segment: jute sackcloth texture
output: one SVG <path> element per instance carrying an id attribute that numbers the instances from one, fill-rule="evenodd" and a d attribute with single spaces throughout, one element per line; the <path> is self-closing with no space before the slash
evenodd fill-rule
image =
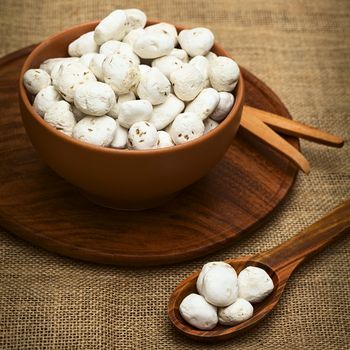
<path id="1" fill-rule="evenodd" d="M 302 150 L 313 166 L 310 176 L 299 174 L 294 189 L 266 225 L 239 242 L 214 255 L 175 266 L 142 269 L 122 268 L 89 264 L 54 255 L 32 246 L 4 231 L 0 230 L 0 349 L 303 349 L 350 349 L 349 271 L 350 241 L 346 238 L 339 241 L 301 267 L 293 276 L 277 309 L 255 329 L 230 341 L 217 345 L 207 345 L 188 340 L 174 332 L 167 319 L 166 312 L 167 300 L 173 288 L 186 276 L 207 261 L 255 253 L 272 247 L 291 237 L 350 195 L 350 147 L 347 143 L 343 149 L 332 149 L 302 141 Z M 189 26 L 206 26 L 213 30 L 217 39 L 243 65 L 263 80 L 280 96 L 295 118 L 349 139 L 350 131 L 349 111 L 350 103 L 350 2 L 328 0 L 296 1 L 275 0 L 159 1 L 140 1 L 2 0 L 0 8 L 0 51 L 2 55 L 30 44 L 38 42 L 54 32 L 78 23 L 102 17 L 115 8 L 139 7 L 146 11 L 149 17 Z"/>

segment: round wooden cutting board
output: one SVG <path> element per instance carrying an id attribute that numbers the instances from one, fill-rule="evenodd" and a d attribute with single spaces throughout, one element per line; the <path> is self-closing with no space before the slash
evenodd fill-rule
<path id="1" fill-rule="evenodd" d="M 290 162 L 266 146 L 240 131 L 222 161 L 204 178 L 184 191 L 165 205 L 157 209 L 135 212 L 117 211 L 96 206 L 80 194 L 79 190 L 63 180 L 47 167 L 37 156 L 23 128 L 18 105 L 17 88 L 19 71 L 25 59 L 34 47 L 28 47 L 0 59 L 0 225 L 14 234 L 38 246 L 59 254 L 92 262 L 122 265 L 159 265 L 179 262 L 204 255 L 231 244 L 237 237 L 254 231 L 267 217 L 286 195 L 294 182 L 297 172 Z M 290 118 L 289 113 L 279 99 L 267 86 L 246 70 L 242 69 L 246 84 L 246 104 L 273 112 Z M 293 138 L 287 138 L 295 147 L 299 147 L 298 141 Z"/>

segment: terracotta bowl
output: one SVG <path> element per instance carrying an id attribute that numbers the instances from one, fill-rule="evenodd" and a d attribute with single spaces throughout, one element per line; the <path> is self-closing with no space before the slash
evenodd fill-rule
<path id="1" fill-rule="evenodd" d="M 100 147 L 78 141 L 56 130 L 43 120 L 32 108 L 29 97 L 23 85 L 23 73 L 30 68 L 37 68 L 45 60 L 49 58 L 68 56 L 67 50 L 68 44 L 83 34 L 94 29 L 99 21 L 95 21 L 67 29 L 47 39 L 34 49 L 25 62 L 21 71 L 19 83 L 19 100 L 23 123 L 31 141 L 37 152 L 44 162 L 58 174 L 72 184 L 76 186 L 90 199 L 96 203 L 108 207 L 122 209 L 142 209 L 154 207 L 160 205 L 179 191 L 190 185 L 208 173 L 213 166 L 221 159 L 233 140 L 239 126 L 244 99 L 244 83 L 241 77 L 235 90 L 235 104 L 227 118 L 212 132 L 188 143 L 165 149 L 137 151 L 120 150 Z M 212 50 L 219 55 L 230 56 L 227 52 L 216 43 Z M 156 23 L 148 20 L 148 25 Z M 183 30 L 182 26 L 176 29 Z"/>

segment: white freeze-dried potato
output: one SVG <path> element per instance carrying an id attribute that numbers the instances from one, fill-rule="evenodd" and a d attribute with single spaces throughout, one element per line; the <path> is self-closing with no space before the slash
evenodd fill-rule
<path id="1" fill-rule="evenodd" d="M 24 85 L 28 92 L 34 95 L 35 95 L 41 90 L 51 85 L 51 79 L 49 75 L 45 70 L 41 69 L 29 69 L 24 73 L 23 80 Z"/>
<path id="2" fill-rule="evenodd" d="M 184 298 L 179 306 L 179 310 L 181 315 L 188 323 L 197 328 L 203 330 L 210 330 L 214 328 L 217 324 L 218 320 L 217 312 L 217 308 L 209 303 L 201 296 L 197 294 L 193 293 Z"/>
<path id="3" fill-rule="evenodd" d="M 219 122 L 226 118 L 227 114 L 228 115 L 232 108 L 234 103 L 234 97 L 232 93 L 226 92 L 219 92 L 220 100 L 215 110 L 210 116 L 210 118 L 218 122 Z"/>
<path id="4" fill-rule="evenodd" d="M 127 26 L 127 16 L 124 10 L 116 10 L 111 12 L 108 16 L 101 20 L 101 21 L 96 27 L 94 33 L 94 37 L 95 41 L 98 45 L 102 45 L 105 42 L 109 40 L 122 40 L 126 34 Z"/>
<path id="5" fill-rule="evenodd" d="M 166 55 L 168 55 L 174 48 L 174 40 L 172 35 L 166 34 L 162 32 L 147 32 L 146 31 L 138 37 L 134 42 L 133 47 L 134 52 L 140 57 L 146 59 L 152 59 Z"/>
<path id="6" fill-rule="evenodd" d="M 180 59 L 182 62 L 187 63 L 189 62 L 189 57 L 185 50 L 176 48 L 175 48 L 168 54 L 174 56 Z"/>
<path id="7" fill-rule="evenodd" d="M 191 102 L 186 106 L 185 112 L 192 112 L 200 116 L 202 120 L 206 119 L 209 115 L 213 113 L 218 104 L 220 99 L 219 94 L 215 89 L 211 88 L 207 88 L 202 90 L 198 96 Z"/>
<path id="8" fill-rule="evenodd" d="M 142 11 L 138 9 L 132 8 L 134 9 L 128 9 L 124 10 L 125 13 L 127 18 L 126 23 L 126 33 L 128 33 L 133 30 L 139 29 L 145 27 L 147 21 L 147 17 L 145 13 Z"/>
<path id="9" fill-rule="evenodd" d="M 142 10 L 131 8 L 112 11 L 98 23 L 94 30 L 83 34 L 68 45 L 67 50 L 70 57 L 50 58 L 41 63 L 40 68 L 28 70 L 24 75 L 24 85 L 30 94 L 36 95 L 32 106 L 37 113 L 59 130 L 78 139 L 92 144 L 119 149 L 153 149 L 170 147 L 188 142 L 210 132 L 230 113 L 235 100 L 234 95 L 230 93 L 236 86 L 240 73 L 238 65 L 230 58 L 216 55 L 211 49 L 215 51 L 213 34 L 209 29 L 201 27 L 183 30 L 179 33 L 174 25 L 163 22 L 147 26 L 147 16 Z"/>
<path id="10" fill-rule="evenodd" d="M 174 48 L 177 44 L 177 31 L 174 25 L 168 23 L 163 22 L 149 26 L 145 28 L 145 31 L 149 33 L 158 33 L 165 34 L 172 37 L 173 38 Z"/>
<path id="11" fill-rule="evenodd" d="M 196 287 L 199 294 L 202 294 L 203 280 L 203 279 L 205 275 L 212 267 L 217 266 L 224 266 L 228 265 L 227 263 L 220 261 L 216 261 L 212 262 L 209 262 L 203 265 L 196 282 Z"/>
<path id="12" fill-rule="evenodd" d="M 114 119 L 108 116 L 104 116 L 98 117 L 87 116 L 81 120 L 77 123 L 73 130 L 73 136 L 74 138 L 85 142 L 91 144 L 99 146 L 108 147 L 113 140 L 116 130 L 116 124 Z"/>
<path id="13" fill-rule="evenodd" d="M 65 64 L 60 64 L 57 72 L 57 76 L 53 79 L 53 83 L 55 87 L 60 93 L 65 100 L 69 102 L 73 102 L 74 96 L 75 91 L 78 86 L 89 81 L 96 81 L 96 78 L 92 72 L 87 68 L 78 62 L 73 62 Z"/>
<path id="14" fill-rule="evenodd" d="M 51 76 L 52 85 L 54 85 L 55 86 L 57 78 L 59 75 L 59 71 L 61 66 L 64 65 L 70 64 L 73 62 L 66 60 L 62 60 L 64 61 L 58 62 L 54 65 L 53 66 L 51 70 L 50 76 Z M 77 56 L 78 60 L 77 62 L 81 64 L 80 60 Z"/>
<path id="15" fill-rule="evenodd" d="M 54 87 L 50 85 L 40 90 L 36 96 L 33 103 L 33 107 L 38 114 L 43 118 L 45 114 L 52 104 L 61 100 L 62 100 L 62 97 Z"/>
<path id="16" fill-rule="evenodd" d="M 128 44 L 120 41 L 114 40 L 110 40 L 101 45 L 100 50 L 100 54 L 102 54 L 108 57 L 114 54 L 117 54 L 129 59 L 135 64 L 139 65 L 140 64 L 140 60 L 138 56 L 134 53 L 132 47 Z"/>
<path id="17" fill-rule="evenodd" d="M 209 61 L 203 56 L 199 55 L 192 58 L 189 63 L 195 67 L 202 73 L 204 81 L 203 87 L 206 88 L 206 87 L 210 87 L 209 74 Z"/>
<path id="18" fill-rule="evenodd" d="M 40 69 L 41 69 L 45 70 L 50 76 L 53 68 L 57 63 L 60 63 L 64 61 L 77 62 L 79 61 L 79 57 L 64 57 L 62 58 L 51 58 L 46 60 L 40 65 Z"/>
<path id="19" fill-rule="evenodd" d="M 156 129 L 153 125 L 146 121 L 141 121 L 133 124 L 129 130 L 128 135 L 128 140 L 130 145 L 132 149 L 139 150 L 152 149 L 157 147 L 158 138 L 158 134 Z"/>
<path id="20" fill-rule="evenodd" d="M 172 122 L 175 118 L 178 115 L 182 112 L 185 106 L 184 102 L 182 101 L 172 94 L 169 94 L 168 98 L 161 104 L 153 107 L 153 111 L 149 120 L 149 122 L 155 126 L 157 130 L 162 130 Z"/>
<path id="21" fill-rule="evenodd" d="M 219 323 L 223 325 L 228 325 L 230 326 L 238 324 L 252 317 L 254 309 L 250 302 L 242 298 L 238 298 L 234 303 L 224 308 L 220 308 L 218 313 L 219 319 Z"/>
<path id="22" fill-rule="evenodd" d="M 107 114 L 109 116 L 115 119 L 117 119 L 119 115 L 119 104 L 117 103 L 115 103 L 111 108 Z"/>
<path id="23" fill-rule="evenodd" d="M 162 104 L 166 100 L 170 93 L 170 85 L 171 85 L 169 81 L 166 77 L 159 69 L 155 68 L 151 68 L 148 72 L 144 72 L 141 76 L 140 82 L 137 88 L 137 94 L 141 99 L 145 99 L 149 101 L 154 105 Z"/>
<path id="24" fill-rule="evenodd" d="M 115 53 L 118 49 L 120 49 L 122 43 L 127 47 L 129 48 L 129 45 L 117 40 L 109 40 L 102 44 L 100 47 L 99 53 L 105 55 L 106 57 L 111 55 Z"/>
<path id="25" fill-rule="evenodd" d="M 209 69 L 209 77 L 212 87 L 218 91 L 225 91 L 229 92 L 234 89 L 238 81 L 240 73 L 239 67 L 235 61 L 227 57 L 223 56 L 219 56 L 210 64 Z"/>
<path id="26" fill-rule="evenodd" d="M 74 128 L 76 124 L 76 121 L 70 105 L 68 102 L 62 100 L 54 103 L 50 106 L 44 116 L 44 120 L 58 130 L 69 136 L 71 136 Z"/>
<path id="27" fill-rule="evenodd" d="M 165 148 L 175 146 L 172 140 L 170 134 L 165 131 L 158 131 L 158 137 L 157 148 Z"/>
<path id="28" fill-rule="evenodd" d="M 115 54 L 110 56 L 105 59 L 102 65 L 104 80 L 107 84 L 111 85 L 112 89 L 118 94 L 123 94 L 127 93 L 137 87 L 139 83 L 140 79 L 140 74 L 138 66 L 131 61 L 120 55 Z"/>
<path id="29" fill-rule="evenodd" d="M 75 57 L 79 57 L 85 54 L 90 53 L 97 53 L 98 51 L 98 46 L 95 41 L 94 38 L 94 32 L 92 31 L 84 34 L 69 44 L 68 49 L 68 54 L 71 56 Z"/>
<path id="30" fill-rule="evenodd" d="M 225 307 L 231 304 L 237 300 L 238 296 L 238 292 L 237 275 L 235 270 L 228 264 L 224 265 L 215 265 L 208 269 L 203 278 L 203 281 L 201 289 L 201 294 L 207 301 L 213 305 L 220 307 Z"/>
<path id="31" fill-rule="evenodd" d="M 175 93 L 178 98 L 184 101 L 192 101 L 200 92 L 203 89 L 204 81 L 202 73 L 196 68 L 192 65 L 188 64 L 184 64 L 181 68 L 177 70 L 172 72 L 170 76 L 170 81 L 172 82 L 173 88 Z"/>
<path id="32" fill-rule="evenodd" d="M 135 94 L 132 92 L 130 92 L 125 94 L 119 95 L 118 99 L 118 103 L 120 104 L 124 102 L 136 100 Z"/>
<path id="33" fill-rule="evenodd" d="M 178 115 L 170 126 L 169 133 L 172 139 L 175 144 L 182 144 L 188 142 L 197 138 L 203 135 L 204 131 L 204 125 L 202 119 L 197 115 L 193 113 L 187 112 Z"/>
<path id="34" fill-rule="evenodd" d="M 91 62 L 93 58 L 93 57 L 98 55 L 98 53 L 88 53 L 84 54 L 79 58 L 79 62 L 85 66 L 85 67 L 89 68 Z"/>
<path id="35" fill-rule="evenodd" d="M 119 124 L 118 120 L 115 120 L 116 125 L 116 129 L 114 137 L 111 144 L 110 143 L 110 147 L 120 149 L 125 149 L 127 144 L 128 134 L 128 130 L 124 128 Z"/>
<path id="36" fill-rule="evenodd" d="M 141 76 L 145 73 L 149 72 L 151 69 L 151 67 L 145 64 L 140 64 L 139 67 L 140 72 Z"/>
<path id="37" fill-rule="evenodd" d="M 208 52 L 205 56 L 205 57 L 209 62 L 210 64 L 215 61 L 215 60 L 217 57 L 217 55 L 213 52 L 209 51 L 211 52 Z"/>
<path id="38" fill-rule="evenodd" d="M 165 22 L 162 22 L 152 25 L 146 27 L 145 30 L 149 32 L 162 32 L 165 34 L 170 35 L 174 37 L 177 37 L 177 31 L 175 26 L 171 24 Z"/>
<path id="39" fill-rule="evenodd" d="M 170 132 L 172 123 L 171 123 L 166 127 L 164 128 L 164 132 L 165 130 L 168 134 L 169 133 L 170 136 Z"/>
<path id="40" fill-rule="evenodd" d="M 133 47 L 135 40 L 146 32 L 145 31 L 143 28 L 139 28 L 137 29 L 132 30 L 123 38 L 123 42 L 128 44 L 132 47 Z"/>
<path id="41" fill-rule="evenodd" d="M 182 49 L 184 49 L 189 55 L 193 57 L 199 55 L 205 55 L 209 52 L 212 47 L 214 43 L 214 35 L 209 29 L 201 27 L 193 28 L 194 29 L 183 30 L 179 33 L 178 38 L 179 43 Z"/>
<path id="42" fill-rule="evenodd" d="M 264 269 L 257 267 L 253 266 L 249 266 L 240 272 L 238 278 L 239 297 L 253 303 L 262 301 L 265 298 L 273 291 L 274 287 L 273 281 Z"/>
<path id="43" fill-rule="evenodd" d="M 58 60 L 56 63 L 52 64 L 52 67 L 50 73 L 51 78 L 52 82 L 52 85 L 55 85 L 57 77 L 59 76 L 60 68 L 61 66 L 65 66 L 72 63 L 78 63 L 83 66 L 87 68 L 88 68 L 84 62 L 85 60 L 85 58 L 79 57 L 68 57 Z M 93 53 L 93 55 L 98 55 L 97 53 Z"/>
<path id="44" fill-rule="evenodd" d="M 74 103 L 71 103 L 71 108 L 75 118 L 77 122 L 86 117 L 87 115 L 85 114 L 75 107 Z"/>
<path id="45" fill-rule="evenodd" d="M 219 124 L 215 121 L 210 118 L 206 118 L 204 121 L 204 127 L 205 127 L 204 131 L 204 135 L 208 133 L 218 127 Z"/>
<path id="46" fill-rule="evenodd" d="M 156 59 L 152 61 L 152 67 L 156 67 L 157 68 L 169 79 L 170 79 L 170 74 L 183 66 L 183 62 L 175 56 L 168 55 Z"/>
<path id="47" fill-rule="evenodd" d="M 89 65 L 89 68 L 99 81 L 103 81 L 103 74 L 102 65 L 104 61 L 106 58 L 106 56 L 102 54 L 97 54 L 93 56 Z"/>
<path id="48" fill-rule="evenodd" d="M 119 113 L 118 118 L 120 125 L 126 128 L 130 128 L 134 123 L 141 121 L 147 121 L 150 119 L 153 107 L 149 101 L 145 100 L 130 100 L 132 101 L 127 101 L 119 104 Z"/>
<path id="49" fill-rule="evenodd" d="M 116 105 L 116 98 L 113 90 L 108 84 L 100 82 L 94 81 L 96 82 L 88 82 L 78 86 L 75 91 L 74 100 L 74 105 L 82 112 L 90 116 L 102 116 L 107 114 L 115 103 Z"/>
<path id="50" fill-rule="evenodd" d="M 136 99 L 135 95 L 133 92 L 129 92 L 129 93 L 121 95 L 117 98 L 117 103 L 113 105 L 109 112 L 108 111 L 108 115 L 116 119 L 118 118 L 119 114 L 119 108 L 120 104 L 127 101 L 131 101 Z"/>

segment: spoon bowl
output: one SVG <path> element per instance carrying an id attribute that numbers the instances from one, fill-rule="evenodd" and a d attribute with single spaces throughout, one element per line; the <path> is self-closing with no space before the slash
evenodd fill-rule
<path id="1" fill-rule="evenodd" d="M 218 324 L 213 330 L 200 330 L 195 328 L 186 322 L 182 317 L 179 310 L 180 305 L 183 299 L 188 295 L 192 293 L 198 293 L 196 287 L 196 281 L 199 275 L 200 271 L 196 271 L 178 285 L 171 296 L 169 302 L 168 314 L 171 321 L 176 328 L 191 338 L 203 341 L 210 341 L 225 340 L 252 326 L 266 316 L 275 306 L 278 302 L 287 283 L 280 278 L 276 272 L 267 265 L 255 260 L 253 256 L 244 256 L 236 259 L 231 259 L 224 261 L 233 267 L 238 274 L 245 268 L 249 266 L 256 266 L 265 270 L 269 275 L 273 281 L 274 285 L 274 289 L 268 297 L 261 302 L 253 304 L 254 308 L 254 313 L 251 318 L 243 322 L 233 326 L 225 326 Z"/>
<path id="2" fill-rule="evenodd" d="M 225 326 L 218 324 L 213 330 L 200 330 L 193 327 L 183 319 L 180 313 L 179 308 L 182 301 L 186 296 L 192 293 L 198 293 L 196 287 L 196 282 L 200 271 L 196 271 L 178 285 L 170 297 L 168 307 L 168 315 L 171 322 L 176 329 L 185 335 L 196 340 L 206 342 L 212 342 L 226 340 L 254 326 L 274 309 L 278 303 L 281 297 L 288 280 L 295 268 L 312 255 L 322 250 L 339 236 L 349 231 L 350 225 L 350 199 L 334 209 L 320 220 L 287 241 L 272 249 L 254 256 L 245 256 L 224 261 L 229 264 L 235 269 L 238 275 L 245 268 L 249 266 L 256 266 L 265 270 L 274 282 L 274 290 L 261 302 L 253 304 L 254 310 L 253 316 L 249 319 L 243 322 L 233 326 Z"/>

